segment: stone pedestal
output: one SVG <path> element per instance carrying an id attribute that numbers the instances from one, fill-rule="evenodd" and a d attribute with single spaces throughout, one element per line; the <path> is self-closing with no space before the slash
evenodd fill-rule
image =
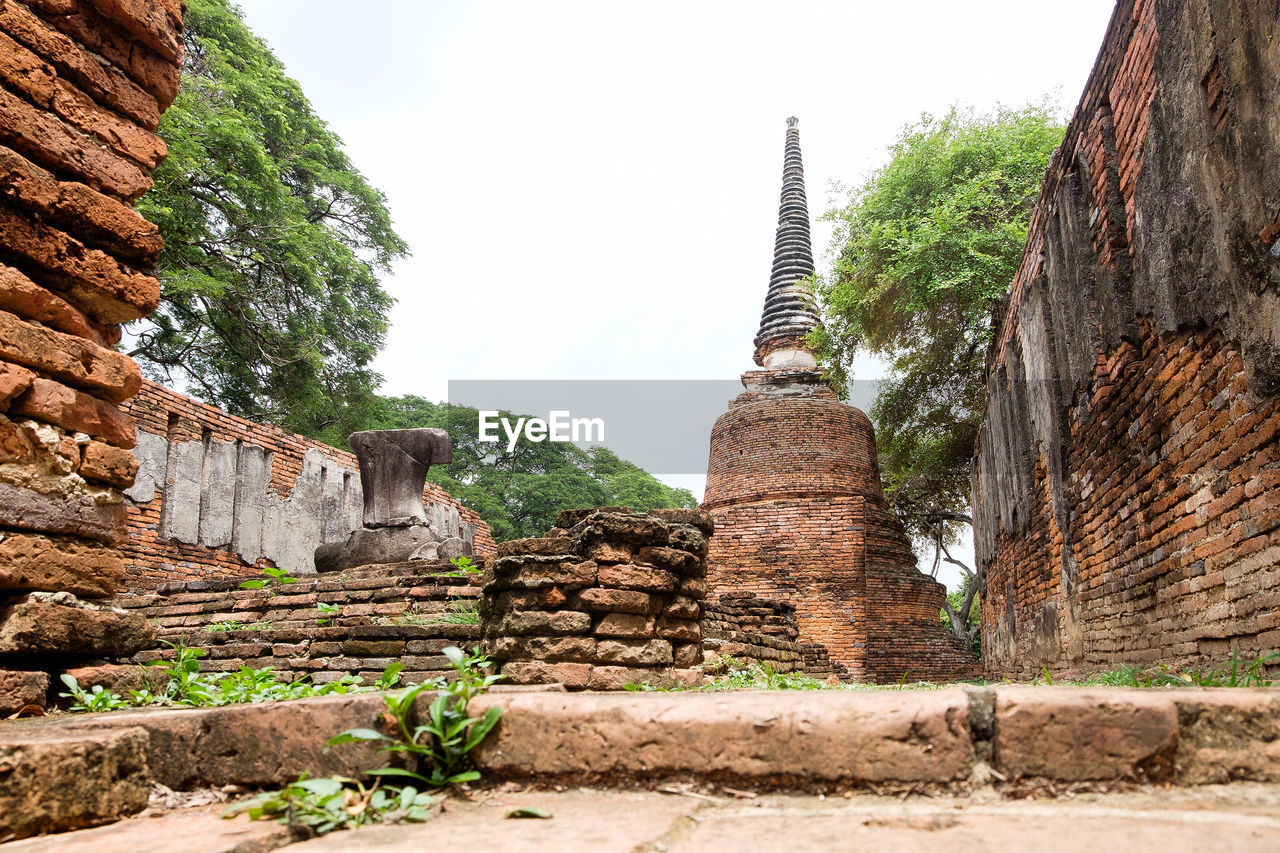
<path id="1" fill-rule="evenodd" d="M 367 431 L 352 434 L 349 438 L 360 468 L 364 507 L 363 527 L 352 532 L 345 542 L 323 544 L 316 549 L 314 557 L 317 572 L 339 571 L 359 566 L 420 560 L 449 559 L 471 553 L 471 545 L 460 538 L 443 533 L 431 523 L 422 500 L 428 468 L 433 464 L 452 462 L 451 440 L 444 430 L 429 428 L 414 429 Z"/>

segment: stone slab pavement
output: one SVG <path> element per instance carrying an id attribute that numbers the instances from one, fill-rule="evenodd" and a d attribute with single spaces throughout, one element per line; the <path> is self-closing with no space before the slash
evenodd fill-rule
<path id="1" fill-rule="evenodd" d="M 337 853 L 343 851 L 483 850 L 487 853 L 562 853 L 569 850 L 596 853 L 807 851 L 874 849 L 897 851 L 987 851 L 1032 850 L 1038 853 L 1124 848 L 1124 853 L 1169 853 L 1173 851 L 1275 851 L 1280 845 L 1280 784 L 1239 783 L 1164 790 L 1153 786 L 1122 793 L 1081 794 L 1053 799 L 1008 800 L 991 793 L 965 797 L 837 795 L 766 794 L 743 799 L 728 795 L 580 789 L 562 791 L 474 791 L 468 800 L 450 799 L 444 812 L 425 824 L 376 827 L 291 844 L 286 830 L 276 823 L 218 819 L 219 806 L 137 817 L 109 826 L 0 845 L 2 853 L 136 853 L 261 853 L 287 846 L 290 853 Z M 552 812 L 551 819 L 507 819 L 511 809 L 532 806 Z"/>

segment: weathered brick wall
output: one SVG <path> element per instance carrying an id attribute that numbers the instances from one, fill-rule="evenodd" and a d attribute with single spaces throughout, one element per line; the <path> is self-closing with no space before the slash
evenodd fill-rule
<path id="1" fill-rule="evenodd" d="M 713 427 L 705 507 L 713 516 L 717 531 L 710 544 L 707 585 L 714 595 L 748 593 L 794 605 L 800 642 L 827 647 L 832 661 L 844 667 L 852 678 L 897 682 L 907 670 L 917 679 L 949 680 L 974 674 L 973 657 L 957 646 L 937 618 L 946 589 L 919 572 L 905 532 L 882 496 L 872 424 L 863 412 L 842 404 L 815 370 L 751 371 L 742 378 L 747 389 Z"/>
<path id="2" fill-rule="evenodd" d="M 619 689 L 633 683 L 667 686 L 700 683 L 702 673 L 692 668 L 703 661 L 702 601 L 705 597 L 707 541 L 714 529 L 709 515 L 698 510 L 653 510 L 646 514 L 632 513 L 621 507 L 561 511 L 554 528 L 543 537 L 512 540 L 498 545 L 498 556 L 485 575 L 482 610 L 485 644 L 503 674 L 515 684 L 562 683 L 569 689 Z"/>
<path id="3" fill-rule="evenodd" d="M 984 658 L 993 677 L 1095 669 L 1123 662 L 1196 665 L 1225 657 L 1233 644 L 1246 654 L 1280 646 L 1280 470 L 1277 325 L 1280 310 L 1280 50 L 1275 3 L 1258 0 L 1120 0 L 1076 115 L 1048 171 L 1000 333 L 988 359 L 988 412 L 975 453 L 974 496 L 976 555 L 986 576 L 982 607 Z"/>
<path id="4" fill-rule="evenodd" d="M 361 523 L 362 500 L 356 456 L 278 427 L 248 421 L 154 383 L 144 382 L 140 392 L 125 407 L 138 426 L 138 453 L 143 463 L 135 484 L 129 491 L 129 540 L 124 545 L 127 587 L 134 590 L 154 589 L 156 585 L 171 580 L 255 575 L 265 565 L 277 565 L 296 574 L 314 571 L 312 552 L 321 543 L 342 540 Z M 475 552 L 482 557 L 492 554 L 495 546 L 487 524 L 438 485 L 426 483 L 423 501 L 435 506 L 440 525 L 461 526 L 464 537 L 473 536 Z"/>
<path id="5" fill-rule="evenodd" d="M 134 476 L 134 424 L 120 407 L 141 385 L 137 365 L 111 348 L 121 337 L 121 325 L 155 310 L 161 290 L 152 273 L 162 242 L 157 230 L 130 207 L 151 185 L 150 173 L 166 156 L 165 144 L 154 133 L 161 114 L 176 94 L 182 53 L 182 5 L 176 0 L 3 0 L 0 4 L 0 717 L 26 704 L 43 705 L 48 673 L 80 656 L 147 642 L 147 623 L 66 597 L 100 598 L 111 594 L 125 573 L 118 547 L 128 532 L 123 494 Z"/>
<path id="6" fill-rule="evenodd" d="M 451 576 L 448 562 L 415 561 L 408 563 L 369 566 L 258 590 L 240 589 L 236 580 L 171 582 L 158 593 L 120 596 L 112 603 L 149 619 L 158 626 L 159 639 L 205 650 L 200 670 L 211 673 L 234 672 L 242 666 L 273 667 L 278 678 L 290 681 L 305 677 L 318 684 L 346 676 L 360 676 L 370 683 L 393 662 L 401 662 L 406 683 L 427 680 L 450 668 L 441 650 L 450 644 L 469 649 L 479 644 L 479 625 L 450 623 L 442 617 L 469 608 L 473 610 L 480 594 L 479 575 Z M 137 687 L 142 674 L 122 660 L 116 664 L 73 671 L 84 686 L 99 682 L 120 692 Z M 159 643 L 132 656 L 133 663 L 174 657 L 174 650 Z M 338 608 L 334 613 L 321 612 L 320 603 Z"/>

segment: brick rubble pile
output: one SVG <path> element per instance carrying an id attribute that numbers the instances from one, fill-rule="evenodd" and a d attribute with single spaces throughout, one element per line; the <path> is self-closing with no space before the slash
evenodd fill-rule
<path id="1" fill-rule="evenodd" d="M 643 515 L 615 507 L 561 512 L 554 528 L 544 536 L 499 544 L 498 557 L 487 571 L 482 603 L 483 631 L 487 649 L 512 684 L 562 683 L 569 689 L 620 689 L 635 682 L 656 686 L 700 683 L 701 672 L 691 668 L 702 662 L 702 623 L 708 541 L 715 529 L 708 514 L 697 510 L 655 510 Z"/>

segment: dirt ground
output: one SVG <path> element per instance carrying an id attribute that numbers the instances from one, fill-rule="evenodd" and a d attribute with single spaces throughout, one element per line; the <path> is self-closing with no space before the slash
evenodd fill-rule
<path id="1" fill-rule="evenodd" d="M 868 849 L 899 851 L 1065 851 L 1118 849 L 1125 853 L 1192 851 L 1270 851 L 1280 849 L 1280 785 L 1241 783 L 1231 785 L 1076 794 L 1055 798 L 1008 800 L 991 793 L 965 797 L 763 794 L 702 794 L 696 791 L 515 790 L 514 786 L 475 792 L 466 799 L 450 798 L 441 814 L 425 824 L 376 827 L 293 843 L 279 824 L 218 817 L 224 805 L 212 804 L 166 811 L 162 808 L 110 826 L 0 845 L 2 853 L 104 853 L 145 850 L 151 853 L 262 853 L 285 846 L 298 853 L 377 850 L 483 849 L 486 853 L 588 851 L 595 853 L 644 853 L 648 851 L 818 851 Z M 552 813 L 550 819 L 511 819 L 505 816 L 519 807 L 535 807 Z"/>

